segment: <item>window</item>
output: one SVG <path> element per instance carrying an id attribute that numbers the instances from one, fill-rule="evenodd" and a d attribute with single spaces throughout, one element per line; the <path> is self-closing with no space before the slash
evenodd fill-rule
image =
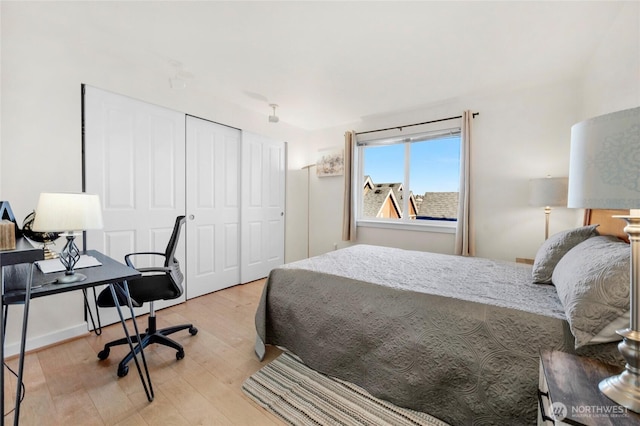
<path id="1" fill-rule="evenodd" d="M 460 129 L 456 128 L 408 135 L 392 138 L 358 141 L 356 158 L 359 177 L 355 193 L 358 194 L 358 222 L 381 222 L 389 224 L 402 224 L 423 225 L 428 224 L 453 225 L 457 219 L 459 185 L 460 177 Z"/>

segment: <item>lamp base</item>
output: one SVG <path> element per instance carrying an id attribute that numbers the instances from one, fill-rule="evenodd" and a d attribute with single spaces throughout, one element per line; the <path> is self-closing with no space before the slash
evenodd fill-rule
<path id="1" fill-rule="evenodd" d="M 60 284 L 67 284 L 71 283 L 84 281 L 87 277 L 83 274 L 78 273 L 74 273 L 70 275 L 66 275 L 58 278 L 57 279 L 55 283 Z"/>
<path id="2" fill-rule="evenodd" d="M 623 329 L 616 332 L 625 338 L 617 347 L 627 362 L 625 369 L 619 375 L 610 377 L 603 380 L 599 383 L 599 388 L 603 394 L 618 404 L 640 414 L 640 333 L 630 329 Z"/>
<path id="3" fill-rule="evenodd" d="M 640 394 L 638 391 L 638 387 L 630 384 L 638 380 L 638 376 L 625 369 L 620 375 L 607 378 L 599 383 L 599 389 L 603 394 L 616 403 L 634 412 L 640 413 Z"/>
<path id="4" fill-rule="evenodd" d="M 631 253 L 630 258 L 630 328 L 616 331 L 624 339 L 618 346 L 619 351 L 626 362 L 625 369 L 621 374 L 606 379 L 599 383 L 599 387 L 603 394 L 618 404 L 640 414 L 640 218 L 636 211 L 632 211 L 634 215 L 630 216 L 613 216 L 627 221 L 627 225 L 624 230 L 629 236 Z"/>
<path id="5" fill-rule="evenodd" d="M 544 211 L 545 213 L 545 242 L 549 237 L 549 228 L 550 218 L 551 208 L 550 206 L 546 206 Z"/>

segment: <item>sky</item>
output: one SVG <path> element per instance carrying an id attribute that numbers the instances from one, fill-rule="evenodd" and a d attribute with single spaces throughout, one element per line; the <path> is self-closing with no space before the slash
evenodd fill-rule
<path id="1" fill-rule="evenodd" d="M 415 143 L 411 144 L 411 161 L 410 190 L 416 195 L 421 195 L 427 192 L 457 192 L 459 188 L 459 170 L 460 140 L 459 136 Z M 404 182 L 404 144 L 382 146 L 372 146 L 365 148 L 364 169 L 364 174 L 370 176 L 374 183 Z"/>

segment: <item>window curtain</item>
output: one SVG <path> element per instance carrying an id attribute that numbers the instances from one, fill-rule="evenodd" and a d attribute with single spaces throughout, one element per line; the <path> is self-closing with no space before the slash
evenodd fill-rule
<path id="1" fill-rule="evenodd" d="M 345 133 L 344 162 L 344 193 L 343 218 L 342 241 L 356 241 L 356 228 L 353 195 L 353 187 L 352 183 L 353 175 L 353 159 L 354 145 L 356 141 L 356 134 L 353 130 Z"/>
<path id="2" fill-rule="evenodd" d="M 471 217 L 470 188 L 470 166 L 472 135 L 472 127 L 473 113 L 467 110 L 463 112 L 461 122 L 461 141 L 460 166 L 461 170 L 460 177 L 459 203 L 458 207 L 457 222 L 455 240 L 455 254 L 465 256 L 475 256 L 474 228 Z"/>

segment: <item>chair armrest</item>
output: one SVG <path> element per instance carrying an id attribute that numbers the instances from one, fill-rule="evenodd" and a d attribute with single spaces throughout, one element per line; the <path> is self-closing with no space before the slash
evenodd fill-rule
<path id="1" fill-rule="evenodd" d="M 129 266 L 135 269 L 137 269 L 134 265 L 130 259 L 130 257 L 134 256 L 143 255 L 153 255 L 165 257 L 165 253 L 155 252 L 134 252 L 136 253 L 132 253 L 125 255 L 125 263 Z"/>
<path id="2" fill-rule="evenodd" d="M 144 268 L 137 268 L 137 269 L 140 273 L 153 272 L 158 272 L 167 273 L 171 272 L 171 268 L 165 267 L 148 267 Z"/>

